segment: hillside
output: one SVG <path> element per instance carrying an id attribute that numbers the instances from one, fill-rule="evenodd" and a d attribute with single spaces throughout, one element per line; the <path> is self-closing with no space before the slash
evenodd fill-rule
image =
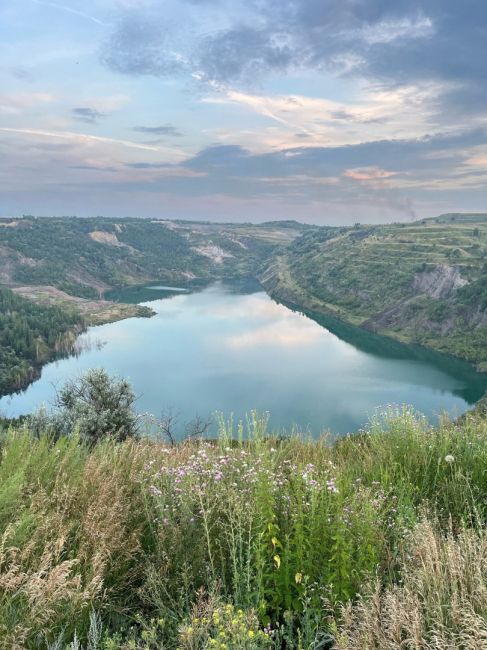
<path id="1" fill-rule="evenodd" d="M 332 314 L 347 322 L 408 342 L 417 343 L 471 360 L 481 369 L 487 369 L 487 215 L 468 215 L 452 214 L 409 224 L 396 224 L 380 226 L 356 226 L 352 228 L 324 228 L 306 233 L 272 261 L 260 278 L 266 289 L 274 296 L 308 309 Z"/>
<path id="2" fill-rule="evenodd" d="M 17 289 L 24 286 L 23 291 L 36 295 L 35 287 L 53 287 L 68 295 L 89 299 L 99 299 L 107 289 L 156 280 L 167 282 L 182 282 L 194 279 L 206 279 L 215 277 L 248 275 L 277 248 L 290 242 L 305 228 L 295 224 L 269 224 L 258 226 L 247 224 L 219 224 L 133 219 L 117 219 L 37 218 L 26 217 L 18 220 L 0 220 L 0 283 Z"/>

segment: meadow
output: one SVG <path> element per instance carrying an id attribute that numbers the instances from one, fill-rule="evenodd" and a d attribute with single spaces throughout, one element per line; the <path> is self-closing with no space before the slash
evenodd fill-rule
<path id="1" fill-rule="evenodd" d="M 487 421 L 482 414 L 471 413 L 458 422 L 443 421 L 435 428 L 409 408 L 390 408 L 378 413 L 364 430 L 331 443 L 325 436 L 317 442 L 298 435 L 277 439 L 267 429 L 267 418 L 252 413 L 244 425 L 221 419 L 217 440 L 194 439 L 172 445 L 153 439 L 106 440 L 89 445 L 74 432 L 57 440 L 42 432 L 35 435 L 24 425 L 10 426 L 1 435 L 0 493 L 0 648 L 58 650 L 171 649 L 192 650 L 211 648 L 222 650 L 271 648 L 359 650 L 401 648 L 434 649 L 487 647 L 487 498 Z"/>

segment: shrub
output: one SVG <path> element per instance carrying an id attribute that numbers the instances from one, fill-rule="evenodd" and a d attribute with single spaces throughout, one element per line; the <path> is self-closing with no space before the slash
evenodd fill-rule
<path id="1" fill-rule="evenodd" d="M 76 430 L 82 441 L 93 444 L 109 436 L 118 443 L 138 435 L 138 419 L 133 407 L 135 396 L 130 385 L 126 380 L 112 377 L 103 369 L 92 369 L 76 380 L 68 381 L 57 394 L 56 409 L 51 415 L 41 410 L 30 419 L 30 428 L 35 432 L 48 432 L 57 437 L 71 434 Z"/>

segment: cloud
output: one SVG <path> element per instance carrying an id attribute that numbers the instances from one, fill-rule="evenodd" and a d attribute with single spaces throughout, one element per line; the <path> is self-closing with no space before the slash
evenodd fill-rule
<path id="1" fill-rule="evenodd" d="M 52 2 L 48 0 L 30 0 L 35 4 L 65 12 L 69 13 L 73 15 L 90 21 L 100 26 L 104 26 L 107 24 L 98 18 L 94 16 L 84 12 L 77 9 L 74 9 L 65 5 Z"/>
<path id="2" fill-rule="evenodd" d="M 241 146 L 229 145 L 219 145 L 207 147 L 194 156 L 188 159 L 184 164 L 192 169 L 240 177 L 279 177 L 303 174 L 309 177 L 337 176 L 343 174 L 346 170 L 355 169 L 380 170 L 388 170 L 387 174 L 431 171 L 440 174 L 455 167 L 466 156 L 469 149 L 487 143 L 487 131 L 483 129 L 473 129 L 468 131 L 440 133 L 419 138 L 380 140 L 340 146 L 305 146 L 264 153 L 255 154 Z"/>
<path id="3" fill-rule="evenodd" d="M 78 107 L 71 110 L 75 119 L 91 124 L 95 123 L 101 118 L 106 117 L 106 114 L 101 112 L 94 108 L 88 107 Z"/>
<path id="4" fill-rule="evenodd" d="M 0 113 L 11 114 L 13 115 L 22 113 L 29 109 L 38 107 L 55 101 L 53 94 L 40 92 L 26 93 L 20 92 L 22 93 L 3 94 L 5 95 L 0 94 Z"/>
<path id="5" fill-rule="evenodd" d="M 117 173 L 118 171 L 116 168 L 112 167 L 97 165 L 69 165 L 69 168 L 72 169 L 84 171 L 91 171 L 102 172 Z"/>
<path id="6" fill-rule="evenodd" d="M 366 167 L 362 168 L 348 169 L 343 173 L 344 176 L 355 180 L 368 182 L 371 181 L 375 183 L 387 179 L 396 175 L 396 173 L 375 167 Z"/>
<path id="7" fill-rule="evenodd" d="M 252 79 L 265 73 L 270 70 L 283 72 L 290 68 L 294 62 L 295 53 L 285 34 L 270 34 L 267 29 L 259 29 L 247 26 L 243 26 L 238 28 L 222 32 L 203 39 L 196 54 L 196 65 L 203 79 L 221 82 L 228 82 L 237 79 Z"/>
<path id="8" fill-rule="evenodd" d="M 10 69 L 10 74 L 16 79 L 30 83 L 32 83 L 35 81 L 35 77 L 31 70 L 22 66 L 12 66 Z"/>
<path id="9" fill-rule="evenodd" d="M 159 148 L 155 146 L 142 144 L 129 141 L 100 136 L 64 131 L 49 131 L 40 129 L 14 128 L 0 127 L 0 132 L 15 134 L 26 136 L 31 136 L 35 138 L 49 138 L 69 140 L 74 143 L 82 144 L 93 143 L 101 143 L 118 145 L 130 148 L 151 151 L 159 151 Z"/>
<path id="10" fill-rule="evenodd" d="M 310 138 L 313 145 L 352 144 L 374 139 L 407 138 L 419 137 L 429 132 L 437 126 L 432 116 L 441 88 L 435 83 L 419 85 L 404 85 L 399 88 L 388 89 L 367 84 L 362 86 L 360 95 L 350 104 L 326 98 L 293 94 L 283 95 L 259 95 L 220 86 L 217 93 L 206 94 L 199 101 L 205 104 L 238 105 L 279 125 L 279 130 L 269 125 L 252 134 L 249 130 L 219 131 L 214 132 L 219 139 L 236 144 L 242 144 L 253 149 L 265 150 L 296 146 L 303 137 Z M 296 136 L 296 132 L 304 135 Z"/>
<path id="11" fill-rule="evenodd" d="M 434 26 L 431 19 L 420 14 L 415 17 L 410 17 L 406 16 L 400 19 L 383 21 L 365 25 L 354 34 L 362 39 L 367 45 L 390 44 L 401 40 L 420 39 L 434 35 Z"/>
<path id="12" fill-rule="evenodd" d="M 151 135 L 156 135 L 176 137 L 180 137 L 184 134 L 173 125 L 167 124 L 166 125 L 156 126 L 136 126 L 131 130 L 138 132 Z"/>
<path id="13" fill-rule="evenodd" d="M 103 63 L 113 70 L 119 73 L 134 75 L 146 75 L 163 76 L 180 74 L 186 67 L 183 55 L 176 50 L 172 38 L 174 34 L 168 21 L 148 15 L 142 11 L 130 10 L 123 15 L 109 39 L 102 49 L 101 58 Z"/>
<path id="14" fill-rule="evenodd" d="M 181 20 L 178 24 L 169 19 L 170 11 L 157 10 L 157 5 L 129 11 L 121 19 L 105 47 L 103 61 L 116 71 L 134 75 L 147 74 L 158 76 L 191 75 L 201 81 L 231 84 L 251 83 L 270 74 L 294 73 L 299 70 L 313 70 L 338 75 L 355 76 L 393 86 L 431 82 L 445 85 L 445 92 L 440 104 L 453 109 L 458 104 L 470 112 L 485 112 L 487 93 L 487 40 L 485 36 L 487 5 L 483 0 L 431 0 L 427 3 L 416 0 L 273 0 L 234 1 L 230 4 L 222 0 L 189 3 L 181 1 Z M 184 10 L 185 5 L 190 7 L 201 25 L 199 29 L 192 24 L 189 39 Z M 215 28 L 208 29 L 208 15 L 214 17 Z"/>
<path id="15" fill-rule="evenodd" d="M 473 153 L 481 145 L 487 145 L 487 131 L 480 129 L 463 132 L 442 133 L 420 138 L 366 142 L 353 145 L 321 147 L 305 146 L 264 153 L 254 153 L 243 147 L 234 145 L 219 145 L 207 147 L 179 165 L 201 175 L 182 179 L 170 184 L 165 177 L 152 176 L 150 186 L 154 189 L 195 196 L 204 196 L 216 193 L 249 198 L 269 197 L 295 205 L 296 210 L 309 209 L 310 204 L 317 202 L 325 212 L 340 210 L 345 203 L 354 204 L 362 215 L 365 205 L 370 209 L 375 207 L 395 218 L 416 216 L 415 204 L 419 197 L 445 190 L 457 191 L 467 186 L 481 187 L 471 160 L 483 162 L 483 156 L 476 158 Z"/>

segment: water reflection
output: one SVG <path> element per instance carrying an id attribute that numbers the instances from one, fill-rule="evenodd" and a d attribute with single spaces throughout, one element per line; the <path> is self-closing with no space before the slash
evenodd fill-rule
<path id="1" fill-rule="evenodd" d="M 156 315 L 152 319 L 135 318 L 90 329 L 86 337 L 106 342 L 102 348 L 89 349 L 77 358 L 69 358 L 46 366 L 40 379 L 23 393 L 0 400 L 0 411 L 12 416 L 31 411 L 43 402 L 51 403 L 57 385 L 91 367 L 105 367 L 109 372 L 129 378 L 139 396 L 138 409 L 157 415 L 169 408 L 180 415 L 181 424 L 198 414 L 205 418 L 216 410 L 242 418 L 252 409 L 271 412 L 271 426 L 288 430 L 294 424 L 317 435 L 325 428 L 337 433 L 357 430 L 378 406 L 393 403 L 410 403 L 433 419 L 444 410 L 458 416 L 482 395 L 487 386 L 487 376 L 477 374 L 468 364 L 420 348 L 403 345 L 321 315 L 303 313 L 272 300 L 255 283 L 218 283 L 205 287 L 183 287 L 192 291 L 174 292 L 135 287 L 128 292 L 133 299 L 147 296 Z M 127 300 L 127 293 L 119 293 L 119 300 Z M 183 423 L 179 434 L 184 435 Z"/>

